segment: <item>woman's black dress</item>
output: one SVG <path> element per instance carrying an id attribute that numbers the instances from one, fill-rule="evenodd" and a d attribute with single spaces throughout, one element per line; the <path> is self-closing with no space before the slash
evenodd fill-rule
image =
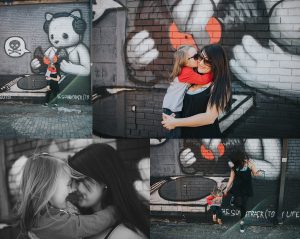
<path id="1" fill-rule="evenodd" d="M 201 113 L 205 113 L 207 108 L 208 102 L 210 98 L 210 94 L 211 86 L 210 86 L 204 90 L 201 88 L 193 92 L 188 92 L 186 93 L 183 101 L 182 118 L 188 117 Z M 213 138 L 213 137 L 217 138 L 221 136 L 218 119 L 216 119 L 214 123 L 210 125 L 201 126 L 197 127 L 182 127 L 181 130 L 182 138 L 195 138 L 208 137 Z"/>
<path id="2" fill-rule="evenodd" d="M 239 170 L 239 168 L 234 170 L 235 174 L 235 178 L 234 179 L 232 189 L 231 187 L 230 192 L 236 197 L 240 197 L 238 196 L 245 197 L 249 197 L 253 195 L 252 178 L 251 169 L 247 166 L 245 167 Z"/>

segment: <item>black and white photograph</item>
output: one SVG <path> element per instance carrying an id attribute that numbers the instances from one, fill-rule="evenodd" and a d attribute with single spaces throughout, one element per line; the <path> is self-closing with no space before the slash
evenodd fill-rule
<path id="1" fill-rule="evenodd" d="M 0 142 L 1 151 L 0 184 L 1 193 L 0 216 L 0 238 L 10 239 L 19 238 L 29 238 L 33 239 L 40 238 L 121 238 L 136 239 L 149 238 L 149 207 L 150 173 L 149 140 L 83 139 L 76 139 L 72 140 L 12 140 Z"/>

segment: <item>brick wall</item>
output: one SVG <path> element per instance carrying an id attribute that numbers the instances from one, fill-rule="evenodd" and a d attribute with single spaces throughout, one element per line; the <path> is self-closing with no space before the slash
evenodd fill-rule
<path id="1" fill-rule="evenodd" d="M 276 137 L 297 137 L 300 132 L 297 124 L 300 116 L 299 105 L 299 82 L 300 52 L 299 47 L 300 1 L 260 1 L 254 0 L 243 2 L 239 0 L 231 1 L 225 0 L 213 1 L 216 6 L 211 6 L 211 1 L 193 5 L 194 12 L 190 12 L 191 7 L 188 2 L 168 0 L 150 1 L 121 1 L 126 7 L 122 9 L 110 9 L 94 26 L 95 31 L 99 33 L 99 28 L 104 30 L 102 34 L 94 35 L 94 43 L 100 51 L 95 51 L 93 58 L 97 65 L 93 77 L 95 84 L 95 93 L 100 87 L 115 88 L 129 87 L 135 91 L 126 91 L 116 96 L 106 95 L 114 105 L 123 99 L 126 106 L 131 105 L 133 100 L 137 105 L 147 105 L 147 107 L 138 107 L 135 116 L 124 107 L 120 114 L 124 122 L 128 121 L 132 122 L 134 116 L 136 124 L 128 123 L 124 124 L 122 132 L 116 131 L 107 132 L 97 121 L 113 121 L 115 119 L 100 113 L 106 111 L 107 105 L 96 102 L 94 109 L 97 113 L 95 133 L 117 135 L 131 137 L 160 137 L 165 135 L 160 125 L 160 115 L 163 96 L 168 85 L 168 78 L 173 62 L 173 54 L 178 44 L 192 44 L 199 48 L 208 43 L 217 42 L 224 46 L 231 61 L 230 68 L 233 79 L 233 90 L 235 95 L 241 94 L 253 97 L 253 103 L 249 109 L 240 113 L 238 119 L 224 133 L 230 137 L 245 137 L 249 135 L 259 137 L 272 137 L 276 128 Z M 173 5 L 178 3 L 178 8 Z M 155 112 L 149 116 L 149 112 Z"/>
<path id="2" fill-rule="evenodd" d="M 260 176 L 252 179 L 254 194 L 249 200 L 247 210 L 247 222 L 255 224 L 270 224 L 275 222 L 279 195 L 279 187 L 281 171 L 282 143 L 280 139 L 246 139 L 202 140 L 170 140 L 160 145 L 151 146 L 150 150 L 151 160 L 151 185 L 150 208 L 152 216 L 162 216 L 168 218 L 175 216 L 188 218 L 192 220 L 200 220 L 200 218 L 206 222 L 212 220 L 209 212 L 205 198 L 216 186 L 225 185 L 229 177 L 230 169 L 227 163 L 229 160 L 228 155 L 230 151 L 234 150 L 238 147 L 243 147 L 249 157 L 259 170 L 265 170 Z M 300 144 L 300 140 L 288 140 L 288 158 L 283 208 L 283 212 L 279 216 L 286 224 L 300 224 L 299 203 L 296 198 L 298 198 L 300 193 L 299 186 L 299 174 L 300 166 L 298 162 L 300 156 L 298 148 Z M 238 220 L 239 216 L 239 210 L 229 205 L 230 196 L 224 198 L 222 208 L 224 220 Z"/>

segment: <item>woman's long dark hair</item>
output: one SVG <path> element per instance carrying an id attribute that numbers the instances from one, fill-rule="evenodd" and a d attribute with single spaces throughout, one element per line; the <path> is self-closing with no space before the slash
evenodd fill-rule
<path id="1" fill-rule="evenodd" d="M 245 150 L 244 144 L 240 144 L 236 145 L 230 149 L 229 148 L 228 156 L 229 160 L 234 164 L 233 170 L 235 170 L 240 169 L 244 167 L 247 160 L 249 160 L 249 157 Z"/>
<path id="2" fill-rule="evenodd" d="M 100 183 L 103 183 L 107 185 L 107 192 L 102 202 L 102 206 L 112 205 L 116 207 L 121 217 L 121 221 L 129 228 L 135 231 L 137 230 L 141 231 L 144 235 L 149 236 L 149 219 L 148 221 L 149 210 L 147 206 L 143 204 L 133 186 L 133 182 L 130 181 L 127 175 L 126 170 L 116 150 L 107 144 L 92 144 L 77 153 L 69 159 L 69 165 L 77 171 L 91 178 Z"/>
<path id="3" fill-rule="evenodd" d="M 215 44 L 209 44 L 211 45 L 204 46 L 201 50 L 201 52 L 204 51 L 208 59 L 211 63 L 211 70 L 214 77 L 210 100 L 209 103 L 210 106 L 216 106 L 217 110 L 220 111 L 229 110 L 231 103 L 231 98 L 232 94 L 231 89 L 231 80 L 228 60 L 225 51 L 221 45 Z"/>

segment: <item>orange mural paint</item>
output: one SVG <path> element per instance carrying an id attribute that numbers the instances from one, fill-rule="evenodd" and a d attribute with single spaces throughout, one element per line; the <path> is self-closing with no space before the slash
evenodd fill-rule
<path id="1" fill-rule="evenodd" d="M 173 48 L 177 49 L 180 45 L 191 45 L 197 49 L 197 46 L 194 39 L 192 34 L 185 33 L 179 32 L 178 28 L 174 22 L 170 25 L 169 30 L 169 35 L 170 41 L 173 47 Z M 205 29 L 208 34 L 210 38 L 210 43 L 217 43 L 221 40 L 222 30 L 221 25 L 217 19 L 213 17 L 211 17 L 206 26 Z"/>
<path id="2" fill-rule="evenodd" d="M 203 145 L 201 145 L 200 150 L 201 150 L 201 154 L 205 159 L 210 160 L 214 160 L 214 156 L 212 151 L 208 149 L 205 149 L 207 148 Z"/>
<path id="3" fill-rule="evenodd" d="M 217 148 L 218 148 L 219 154 L 219 156 L 223 156 L 225 152 L 225 146 L 221 143 L 220 143 Z"/>
<path id="4" fill-rule="evenodd" d="M 170 41 L 173 47 L 173 48 L 177 49 L 179 46 L 184 45 L 191 45 L 197 49 L 197 47 L 193 37 L 191 34 L 183 33 L 180 32 L 177 27 L 175 23 L 172 23 L 169 28 L 169 35 Z"/>
<path id="5" fill-rule="evenodd" d="M 211 17 L 206 26 L 205 29 L 208 34 L 210 38 L 210 42 L 211 44 L 216 43 L 218 43 L 220 40 L 221 39 L 222 31 L 221 25 L 217 19 L 213 17 Z"/>

